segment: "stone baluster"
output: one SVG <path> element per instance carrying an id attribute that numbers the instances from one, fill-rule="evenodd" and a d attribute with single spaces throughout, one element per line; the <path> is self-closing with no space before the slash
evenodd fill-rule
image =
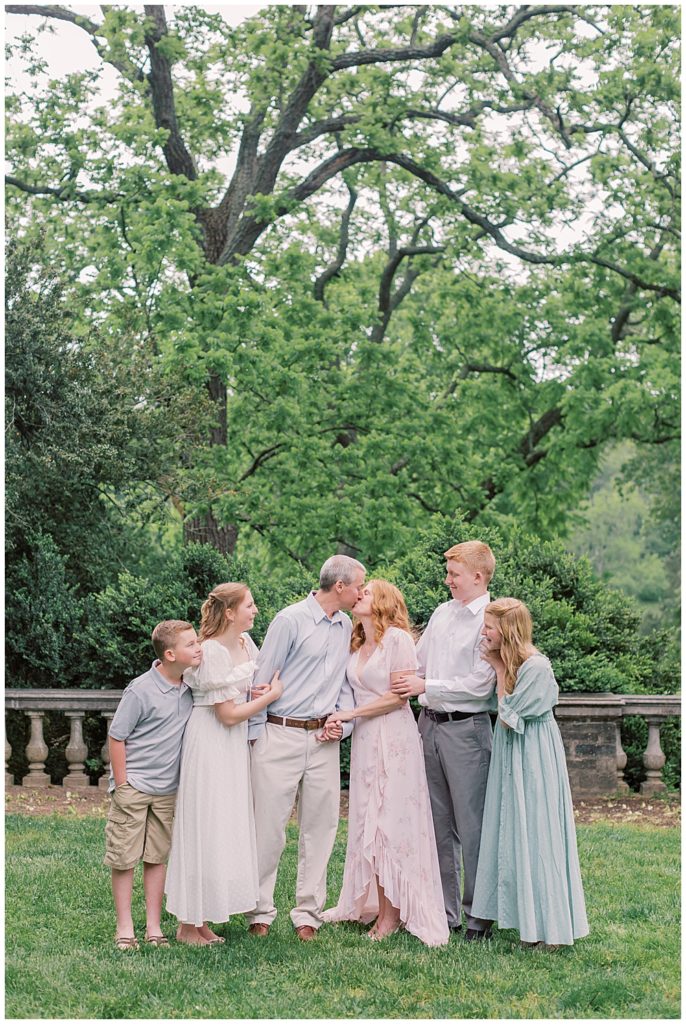
<path id="1" fill-rule="evenodd" d="M 84 712 L 76 712 L 68 711 L 64 713 L 70 721 L 70 737 L 65 752 L 69 772 L 63 781 L 63 786 L 68 789 L 81 789 L 89 786 L 90 781 L 85 771 L 85 759 L 88 754 L 88 749 L 83 737 L 82 726 L 84 718 Z"/>
<path id="2" fill-rule="evenodd" d="M 30 719 L 31 729 L 29 741 L 26 747 L 26 754 L 29 764 L 29 773 L 23 780 L 23 786 L 30 788 L 43 788 L 50 785 L 50 776 L 45 771 L 45 761 L 48 755 L 48 748 L 44 741 L 43 730 L 43 724 L 44 712 L 38 711 L 27 711 L 26 713 Z"/>
<path id="3" fill-rule="evenodd" d="M 627 792 L 630 788 L 624 777 L 624 772 L 627 762 L 627 754 L 623 749 L 621 735 L 621 719 L 616 722 L 616 764 L 617 780 L 616 784 L 618 792 Z"/>
<path id="4" fill-rule="evenodd" d="M 9 768 L 9 760 L 12 753 L 12 749 L 5 734 L 5 782 L 6 786 L 10 786 L 14 784 L 14 777 Z"/>
<path id="5" fill-rule="evenodd" d="M 101 752 L 101 756 L 105 771 L 98 781 L 98 786 L 100 789 L 107 790 L 109 786 L 110 760 L 109 743 L 109 729 L 114 713 L 102 712 L 102 715 L 106 723 L 106 737 Z"/>
<path id="6" fill-rule="evenodd" d="M 649 795 L 666 791 L 666 786 L 661 777 L 661 772 L 666 760 L 660 744 L 660 730 L 661 718 L 645 716 L 648 726 L 648 741 L 646 750 L 643 757 L 643 763 L 647 772 L 647 777 L 640 787 L 641 794 Z"/>

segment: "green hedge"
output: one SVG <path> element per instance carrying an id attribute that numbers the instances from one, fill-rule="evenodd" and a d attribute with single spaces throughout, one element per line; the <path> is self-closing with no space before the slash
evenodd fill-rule
<path id="1" fill-rule="evenodd" d="M 193 545 L 171 552 L 155 578 L 124 572 L 99 592 L 80 599 L 66 584 L 62 559 L 50 538 L 37 537 L 32 554 L 13 567 L 7 598 L 7 685 L 25 687 L 53 687 L 121 688 L 150 665 L 153 655 L 149 638 L 155 623 L 162 618 L 185 618 L 198 625 L 201 603 L 214 586 L 227 580 L 246 580 L 260 610 L 252 634 L 259 645 L 271 619 L 281 607 L 303 597 L 318 581 L 296 566 L 287 578 L 253 573 L 250 566 L 222 555 L 209 546 Z M 403 590 L 413 622 L 422 629 L 436 606 L 449 598 L 444 582 L 444 551 L 455 542 L 479 538 L 491 544 L 498 563 L 491 585 L 492 596 L 517 596 L 526 602 L 533 613 L 536 645 L 551 659 L 562 692 L 675 693 L 679 686 L 678 637 L 674 629 L 639 634 L 639 614 L 634 603 L 595 578 L 589 562 L 567 553 L 559 542 L 543 542 L 515 531 L 507 538 L 492 529 L 476 528 L 459 520 L 435 515 L 408 555 L 390 564 L 374 568 L 371 574 L 389 578 Z M 629 721 L 625 728 L 625 747 L 628 756 L 627 777 L 634 786 L 641 780 L 643 744 L 641 725 Z M 665 729 L 666 781 L 677 786 L 679 777 L 679 723 Z"/>

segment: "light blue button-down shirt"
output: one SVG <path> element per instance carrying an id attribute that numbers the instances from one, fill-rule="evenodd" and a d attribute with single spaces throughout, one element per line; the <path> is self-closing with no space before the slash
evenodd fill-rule
<path id="1" fill-rule="evenodd" d="M 269 682 L 278 669 L 284 688 L 283 695 L 266 709 L 271 713 L 283 717 L 302 719 L 323 718 L 335 709 L 346 710 L 354 708 L 353 692 L 345 676 L 349 657 L 352 626 L 350 619 L 342 611 L 336 611 L 330 619 L 311 592 L 306 599 L 281 610 L 270 623 L 257 662 L 254 686 Z M 267 710 L 249 719 L 249 739 L 256 739 L 264 728 Z M 352 732 L 352 723 L 343 723 L 343 738 Z"/>

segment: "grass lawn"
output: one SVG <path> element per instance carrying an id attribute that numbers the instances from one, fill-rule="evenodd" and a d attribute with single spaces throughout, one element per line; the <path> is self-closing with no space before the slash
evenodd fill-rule
<path id="1" fill-rule="evenodd" d="M 292 826 L 280 871 L 276 899 L 280 914 L 267 940 L 250 937 L 241 918 L 219 928 L 227 937 L 226 945 L 194 949 L 173 944 L 169 949 L 121 953 L 112 946 L 114 923 L 107 870 L 102 866 L 104 820 L 95 818 L 9 816 L 6 822 L 6 1016 L 10 1018 L 301 1018 L 679 1018 L 679 830 L 630 825 L 596 824 L 578 826 L 578 837 L 591 934 L 569 950 L 547 953 L 520 950 L 516 932 L 496 932 L 492 943 L 467 945 L 455 938 L 443 949 L 428 949 L 409 934 L 398 934 L 374 946 L 356 925 L 324 926 L 315 941 L 305 945 L 296 941 L 287 913 L 295 884 L 297 832 Z M 342 821 L 329 875 L 329 894 L 334 898 L 341 885 L 346 823 Z M 143 937 L 142 888 L 138 874 L 134 894 L 134 919 L 139 938 Z M 173 937 L 175 920 L 165 915 L 162 928 Z"/>

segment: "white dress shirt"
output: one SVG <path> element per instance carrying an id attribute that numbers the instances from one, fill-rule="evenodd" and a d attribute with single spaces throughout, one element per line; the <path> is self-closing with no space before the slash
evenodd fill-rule
<path id="1" fill-rule="evenodd" d="M 425 676 L 426 692 L 418 696 L 420 704 L 439 712 L 478 712 L 496 710 L 495 684 L 496 680 L 495 669 L 481 658 L 480 644 L 485 608 L 490 601 L 490 596 L 487 592 L 465 605 L 453 598 L 436 608 L 417 646 L 418 674 Z"/>

